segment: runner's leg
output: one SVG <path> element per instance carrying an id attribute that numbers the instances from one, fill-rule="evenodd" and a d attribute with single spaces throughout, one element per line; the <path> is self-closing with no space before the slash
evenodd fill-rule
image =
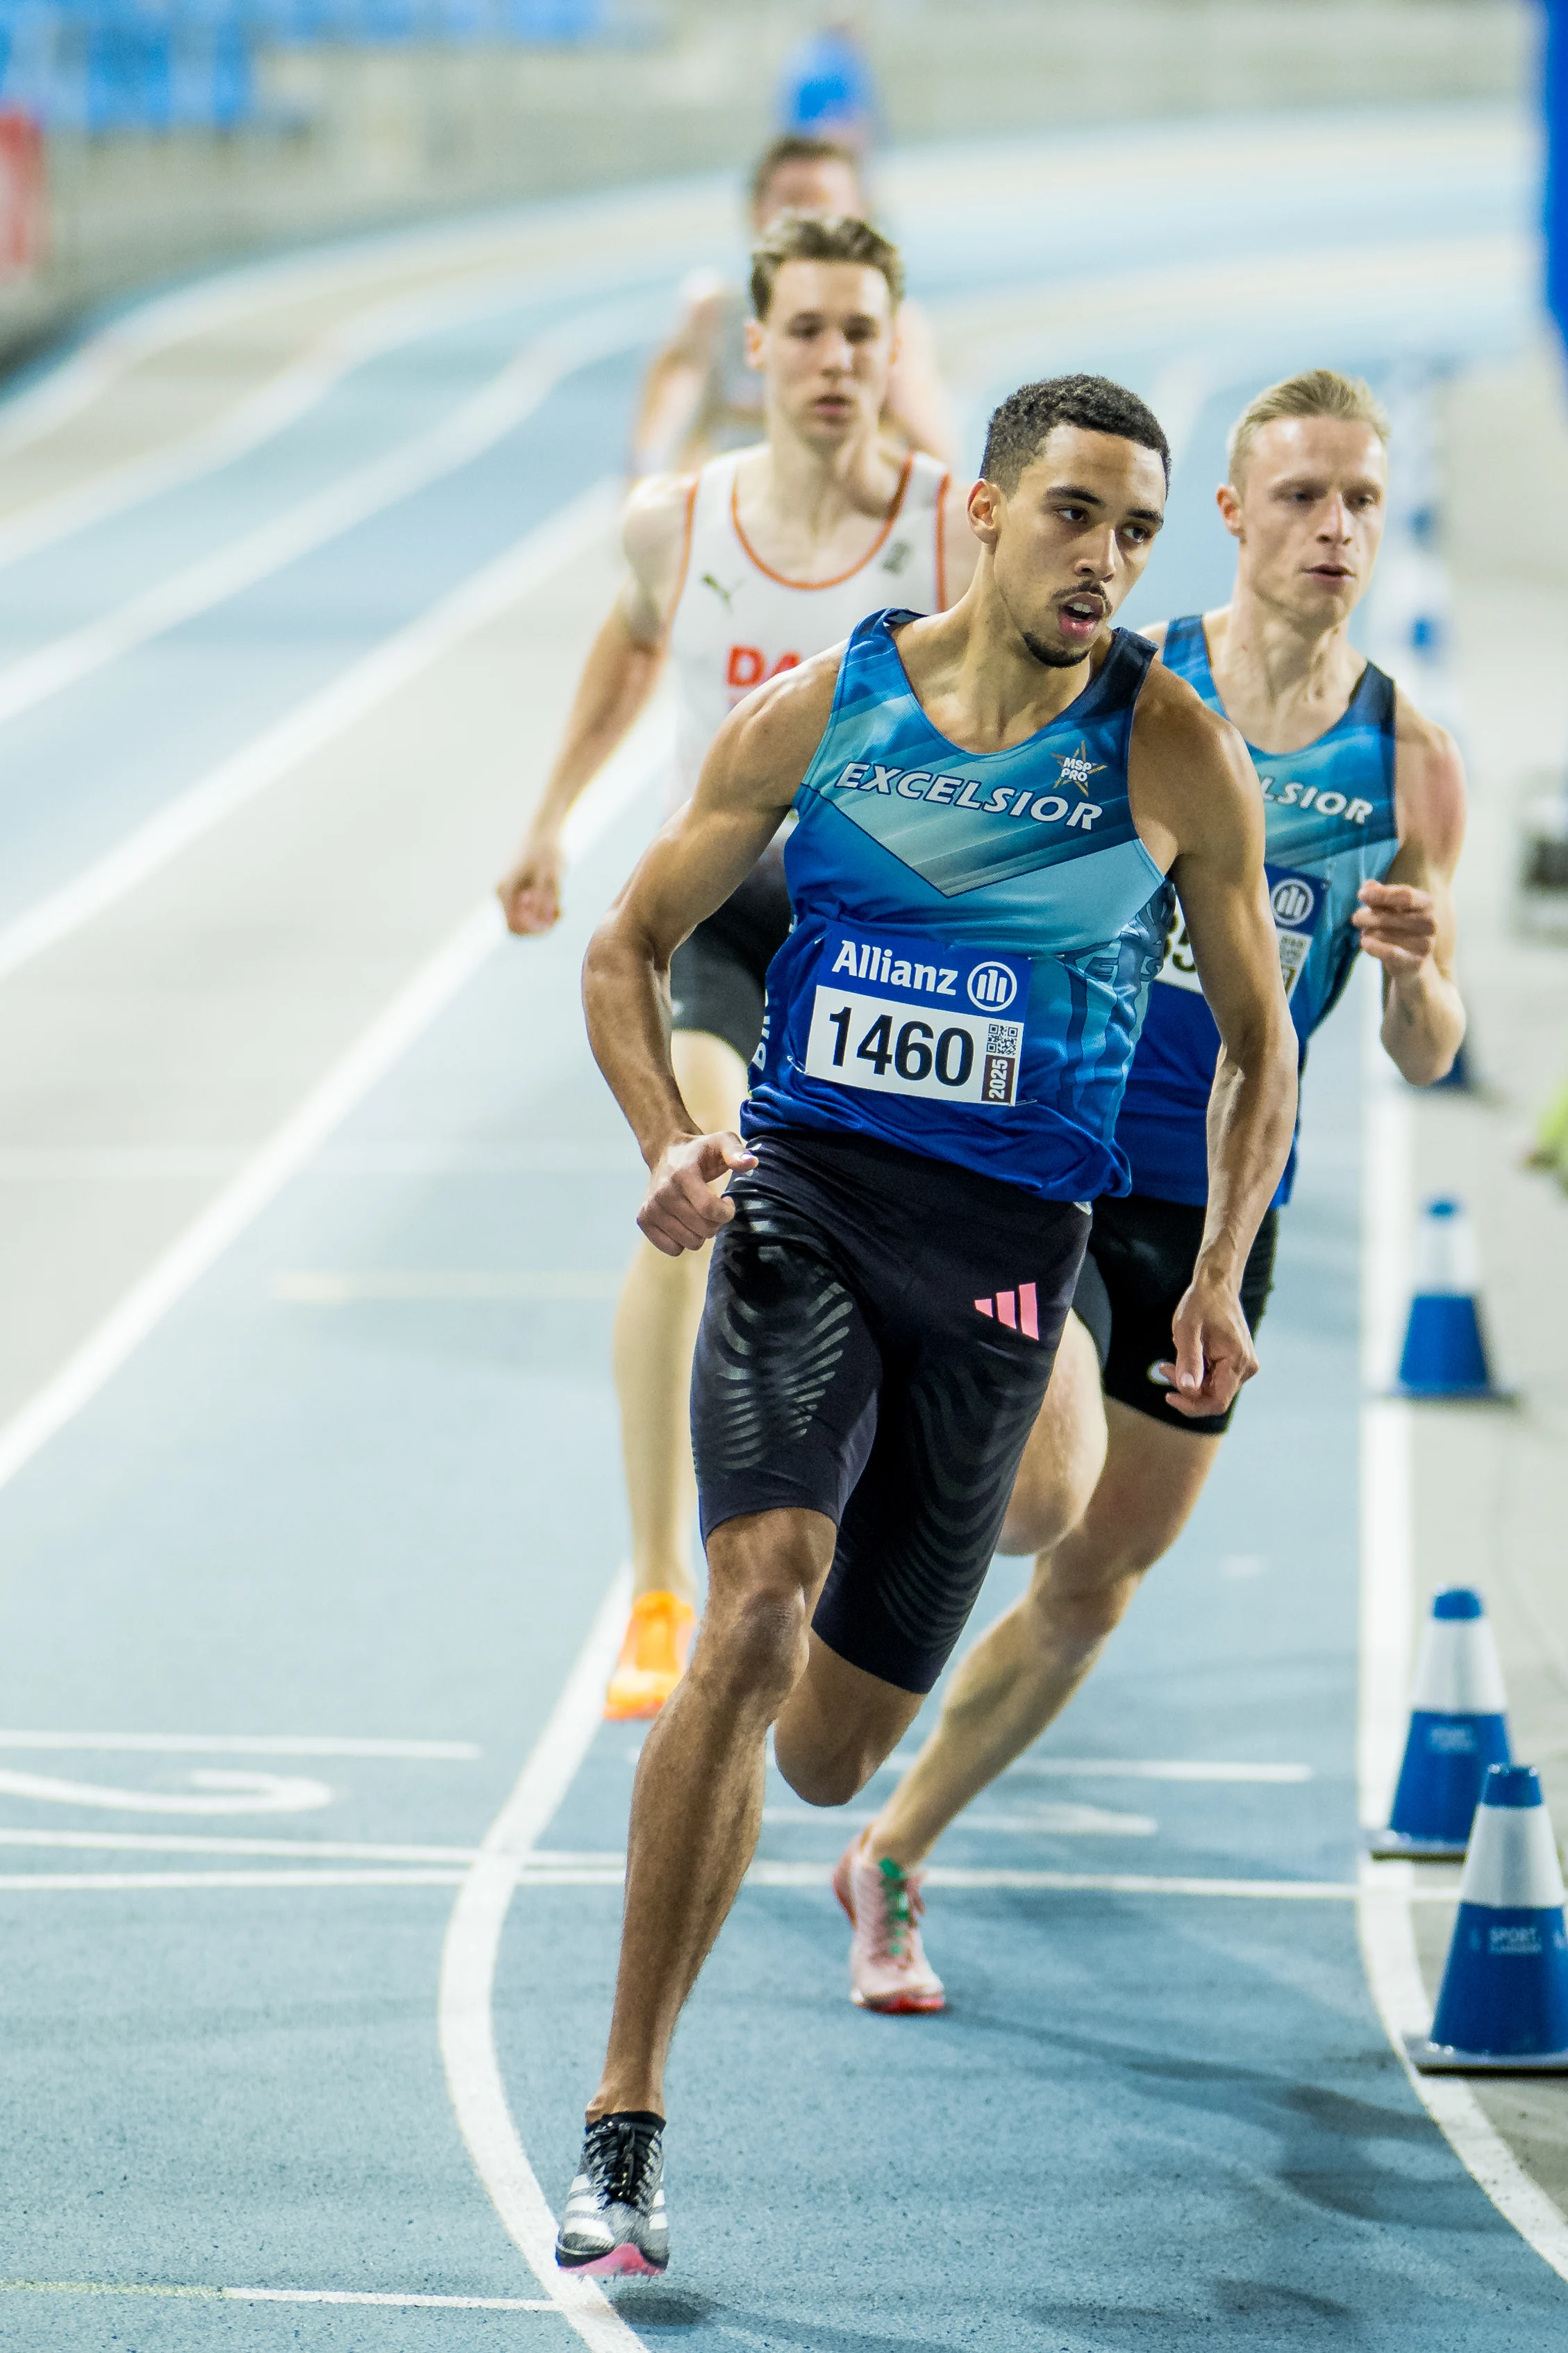
<path id="1" fill-rule="evenodd" d="M 804 1668 L 810 1613 L 833 1556 L 834 1522 L 815 1511 L 770 1511 L 723 1524 L 709 1537 L 709 1600 L 688 1672 L 647 1736 L 634 1789 L 620 1963 L 605 2073 L 587 2111 L 589 2119 L 626 2110 L 663 2115 L 663 2070 L 677 2017 L 744 1877 L 760 1829 L 767 1728 Z"/>
<path id="2" fill-rule="evenodd" d="M 1108 1445 L 1105 1466 L 1084 1518 L 1050 1550 L 1039 1553 L 1029 1591 L 975 1645 L 958 1668 L 933 1735 L 867 1835 L 865 1853 L 912 1870 L 957 1815 L 1044 1731 L 1084 1680 L 1150 1567 L 1170 1548 L 1189 1518 L 1217 1454 L 1218 1440 L 1184 1430 L 1173 1414 L 1171 1428 L 1107 1398 Z"/>
<path id="3" fill-rule="evenodd" d="M 1091 1334 L 1075 1313 L 1066 1323 L 1043 1409 L 1029 1437 L 1010 1498 L 997 1550 L 1005 1555 L 1034 1554 L 1052 1548 L 1086 1511 L 1104 1465 L 1107 1443 L 1099 1358 Z"/>
<path id="4" fill-rule="evenodd" d="M 631 1525 L 634 1597 L 666 1591 L 689 1606 L 696 1600 L 690 1546 L 696 1496 L 689 1430 L 690 1366 L 707 1281 L 710 1249 L 671 1259 L 640 1240 L 623 1287 L 615 1322 L 613 1353 Z M 745 1089 L 745 1066 L 733 1048 L 717 1037 L 700 1031 L 678 1031 L 671 1039 L 672 1066 L 684 1101 L 705 1134 L 736 1128 Z"/>
<path id="5" fill-rule="evenodd" d="M 840 1805 L 855 1795 L 891 1753 L 924 1704 L 924 1694 L 905 1690 L 840 1658 L 814 1633 L 810 1637 L 807 1668 L 781 1712 L 774 1729 L 774 1757 L 786 1782 L 808 1803 L 819 1806 Z"/>

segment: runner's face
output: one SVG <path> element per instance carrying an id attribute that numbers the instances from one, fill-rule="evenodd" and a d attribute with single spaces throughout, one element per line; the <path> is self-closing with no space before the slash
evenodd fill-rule
<path id="1" fill-rule="evenodd" d="M 789 260 L 779 269 L 767 320 L 749 327 L 749 355 L 765 376 L 769 409 L 808 442 L 830 449 L 876 427 L 886 394 L 895 345 L 889 287 L 880 271 L 859 264 Z"/>
<path id="2" fill-rule="evenodd" d="M 779 214 L 786 210 L 835 216 L 863 217 L 864 195 L 849 164 L 832 161 L 797 160 L 782 165 L 774 172 L 752 208 L 752 225 L 759 236 Z"/>
<path id="3" fill-rule="evenodd" d="M 1009 497 L 983 480 L 971 494 L 970 515 L 982 543 L 993 548 L 994 585 L 1029 653 L 1048 667 L 1070 667 L 1084 659 L 1144 568 L 1163 517 L 1166 487 L 1160 456 L 1121 437 L 1062 425 L 1053 429 Z"/>
<path id="4" fill-rule="evenodd" d="M 1369 426 L 1321 417 L 1275 420 L 1260 428 L 1246 461 L 1241 487 L 1223 486 L 1217 496 L 1224 521 L 1239 543 L 1238 572 L 1249 591 L 1307 626 L 1325 631 L 1345 621 L 1370 583 L 1384 522 L 1387 464 L 1382 440 Z"/>

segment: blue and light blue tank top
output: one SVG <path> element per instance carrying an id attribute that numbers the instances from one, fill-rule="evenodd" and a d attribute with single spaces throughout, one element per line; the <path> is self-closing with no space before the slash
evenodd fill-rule
<path id="1" fill-rule="evenodd" d="M 1384 876 L 1398 849 L 1394 793 L 1395 690 L 1388 675 L 1368 662 L 1341 720 L 1303 750 L 1275 755 L 1248 745 L 1265 803 L 1267 872 L 1289 1008 L 1304 1062 L 1307 1041 L 1342 994 L 1358 952 L 1359 936 L 1352 923 L 1361 883 Z M 1134 1193 L 1200 1205 L 1207 1198 L 1205 1113 L 1219 1040 L 1176 910 L 1157 985 L 1153 987 L 1118 1122 L 1117 1139 L 1130 1163 Z M 1202 616 L 1191 616 L 1169 624 L 1163 659 L 1218 712 L 1225 710 L 1211 670 Z M 1297 1162 L 1294 1144 L 1275 1202 L 1289 1198 Z"/>
<path id="2" fill-rule="evenodd" d="M 799 1130 L 865 1135 L 1065 1201 L 1127 1189 L 1127 1166 L 1114 1141 L 1115 1120 L 1148 989 L 1163 951 L 1171 889 L 1135 830 L 1127 798 L 1127 759 L 1136 701 L 1153 652 L 1144 640 L 1118 630 L 1094 679 L 1061 715 L 1022 744 L 994 754 L 965 752 L 936 733 L 911 689 L 891 631 L 915 616 L 899 610 L 868 616 L 848 639 L 828 724 L 799 791 L 784 861 L 795 925 L 769 969 L 766 1019 L 742 1124 L 748 1138 Z"/>

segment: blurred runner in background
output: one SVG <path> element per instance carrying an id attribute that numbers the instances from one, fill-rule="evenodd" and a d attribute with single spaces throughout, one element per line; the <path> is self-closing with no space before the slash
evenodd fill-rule
<path id="1" fill-rule="evenodd" d="M 782 130 L 834 138 L 864 156 L 877 136 L 879 100 L 870 60 L 854 26 L 842 20 L 827 24 L 798 45 L 785 61 L 777 96 L 776 115 Z"/>
<path id="2" fill-rule="evenodd" d="M 752 305 L 745 287 L 705 271 L 687 282 L 683 314 L 676 333 L 648 370 L 633 435 L 634 470 L 640 475 L 695 469 L 718 453 L 754 444 L 763 438 L 763 381 L 748 357 L 747 334 Z M 775 139 L 758 162 L 750 187 L 750 226 L 754 241 L 782 211 L 865 218 L 868 206 L 856 156 L 846 145 L 826 137 L 790 134 Z M 889 379 L 883 420 L 887 432 L 906 446 L 951 462 L 956 436 L 951 407 L 938 375 L 931 328 L 916 304 L 905 300 L 900 310 L 898 354 Z"/>
<path id="3" fill-rule="evenodd" d="M 895 355 L 902 273 L 897 249 L 860 219 L 784 214 L 755 251 L 749 348 L 765 394 L 765 441 L 688 474 L 656 477 L 633 492 L 624 525 L 629 576 L 589 656 L 569 725 L 518 861 L 498 887 L 510 928 L 520 935 L 548 930 L 559 917 L 563 827 L 571 806 L 633 725 L 669 652 L 679 700 L 674 805 L 689 796 L 712 738 L 749 690 L 843 640 L 864 616 L 892 606 L 931 614 L 964 593 L 977 556 L 963 502 L 940 461 L 905 448 L 879 424 Z M 644 1241 L 629 1271 L 616 1319 L 615 1356 L 633 1538 L 635 1606 L 605 1708 L 616 1718 L 655 1715 L 680 1673 L 694 1630 L 691 1523 L 696 1495 L 688 1412 L 691 1361 L 707 1280 L 707 1250 L 670 1258 Z M 735 1130 L 763 1022 L 765 972 L 791 922 L 779 844 L 673 955 L 669 976 L 674 1066 L 684 1098 L 708 1131 Z"/>

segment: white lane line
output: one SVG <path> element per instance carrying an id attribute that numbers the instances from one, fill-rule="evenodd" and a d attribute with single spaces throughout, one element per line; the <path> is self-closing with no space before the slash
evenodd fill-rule
<path id="1" fill-rule="evenodd" d="M 1425 1893 L 1411 1864 L 1375 1864 L 1363 1862 L 1358 1911 L 1360 1944 L 1368 1983 L 1387 2036 L 1415 2094 L 1478 2184 L 1515 2230 L 1558 2274 L 1568 2282 L 1568 2219 L 1519 2162 L 1462 2078 L 1421 2075 L 1409 2063 L 1405 2037 L 1428 2033 L 1433 2014 L 1417 1963 L 1411 1905 Z M 1358 1744 L 1362 1820 L 1373 1826 L 1385 1820 L 1403 1737 L 1414 1601 L 1413 1436 L 1409 1408 L 1369 1395 L 1362 1414 L 1362 1655 Z M 1389 1376 L 1393 1339 L 1406 1300 L 1412 1191 L 1414 1112 L 1381 1053 L 1376 975 L 1363 972 L 1367 1114 L 1363 1141 L 1362 1248 L 1363 1375 L 1369 1392 Z"/>
<path id="2" fill-rule="evenodd" d="M 537 1850 L 496 1867 L 496 1852 L 483 1849 L 427 1851 L 455 1859 L 419 1867 L 68 1872 L 45 1870 L 0 1875 L 0 1894 L 31 1894 L 455 1887 L 469 1891 L 479 1878 L 491 1881 L 481 1926 L 499 1942 L 500 1918 L 489 1916 L 505 1891 L 501 1915 L 514 1888 L 623 1888 L 624 1859 L 617 1856 L 578 1856 Z M 922 1875 L 925 1885 L 954 1893 L 1045 1893 L 1213 1900 L 1383 1902 L 1394 1894 L 1400 1903 L 1457 1903 L 1458 1875 L 1424 1880 L 1406 1891 L 1394 1891 L 1374 1882 L 1323 1882 L 932 1866 Z M 538 2252 L 548 2274 L 554 2226 L 547 2212 L 529 2212 L 532 2193 L 520 2186 L 520 2145 L 508 2110 L 504 2139 L 494 2105 L 505 2097 L 499 2078 L 486 2085 L 471 2063 L 478 2030 L 458 2012 L 476 1977 L 477 1929 L 471 1917 L 449 1977 L 443 1968 L 443 2028 L 467 2073 L 452 2094 L 470 2151 L 509 2231 L 531 2262 Z M 758 1861 L 746 1874 L 747 1886 L 799 1893 L 829 1890 L 835 1864 L 828 1862 Z M 208 1851 L 226 1853 L 419 1854 L 418 1849 L 212 1841 Z M 38 1839 L 34 1844 L 103 1848 L 131 1842 L 85 1835 L 78 1841 Z M 0 1846 L 23 1842 L 16 1834 L 0 1833 Z M 183 1842 L 149 1840 L 146 1847 L 174 1847 Z M 532 2231 L 527 2245 L 519 2230 Z M 494 1947 L 488 1963 L 493 1980 Z"/>
<path id="3" fill-rule="evenodd" d="M 1313 1767 L 1302 1763 L 1235 1762 L 1228 1760 L 1183 1759 L 1138 1759 L 1048 1756 L 1025 1758 L 1007 1768 L 1008 1775 L 1030 1778 L 1122 1778 L 1175 1782 L 1213 1783 L 1300 1784 L 1313 1778 Z M 919 1751 L 896 1751 L 879 1770 L 901 1770 L 917 1761 Z"/>
<path id="4" fill-rule="evenodd" d="M 499 908 L 477 909 L 291 1113 L 243 1171 L 131 1289 L 90 1336 L 0 1432 L 0 1486 L 9 1480 L 102 1386 L 171 1309 L 214 1264 L 310 1155 L 316 1145 L 343 1120 L 462 988 L 490 953 L 501 930 Z"/>
<path id="5" fill-rule="evenodd" d="M 71 1806 L 191 1816 L 291 1813 L 318 1810 L 331 1803 L 334 1793 L 328 1784 L 310 1778 L 244 1771 L 201 1770 L 190 1774 L 191 1790 L 174 1793 L 72 1781 L 0 1767 L 0 1795 Z"/>
<path id="6" fill-rule="evenodd" d="M 271 1296 L 284 1303 L 326 1307 L 364 1303 L 417 1303 L 605 1300 L 616 1298 L 625 1281 L 625 1270 L 403 1270 L 388 1269 L 337 1272 L 303 1270 L 280 1272 L 272 1279 Z"/>
<path id="7" fill-rule="evenodd" d="M 283 2288 L 228 2287 L 192 2284 L 55 2281 L 0 2280 L 0 2294 L 95 2297 L 126 2297 L 298 2305 L 333 2305 L 541 2313 L 554 2312 L 557 2306 L 544 2299 L 405 2293 Z"/>
<path id="8" fill-rule="evenodd" d="M 626 1176 L 640 1171 L 640 1163 L 630 1146 L 543 1141 L 514 1144 L 413 1139 L 328 1146 L 319 1157 L 313 1174 L 401 1180 L 410 1176 L 500 1177 L 521 1175 L 586 1176 L 606 1174 Z M 243 1166 L 247 1155 L 242 1146 L 132 1145 L 86 1147 L 0 1146 L 0 1183 L 155 1182 L 227 1176 Z"/>
<path id="9" fill-rule="evenodd" d="M 138 306 L 103 328 L 37 381 L 0 399 L 0 459 L 49 434 L 99 399 L 132 368 L 187 341 L 241 323 L 267 311 L 336 290 L 346 307 L 366 282 L 414 268 L 446 262 L 472 270 L 509 236 L 537 239 L 545 220 L 539 206 L 521 206 L 449 221 L 344 238 L 304 255 L 289 254 L 226 269 Z M 625 247 L 625 215 L 647 191 L 626 190 L 621 216 L 605 206 L 609 243 L 618 256 Z M 582 278 L 563 284 L 558 264 L 539 270 L 545 294 L 558 288 L 564 301 Z M 670 251 L 669 268 L 684 267 L 679 253 Z"/>
<path id="10" fill-rule="evenodd" d="M 566 377 L 593 361 L 634 346 L 643 336 L 624 305 L 590 312 L 542 336 L 442 421 L 337 480 L 90 623 L 39 646 L 23 659 L 0 670 L 0 725 L 273 575 L 375 515 L 471 462 L 525 421 Z"/>
<path id="11" fill-rule="evenodd" d="M 228 2288 L 220 2291 L 223 2300 L 293 2305 L 368 2306 L 411 2309 L 425 2308 L 552 2313 L 557 2309 L 553 2302 L 541 2298 L 516 2298 L 323 2290 Z"/>
<path id="12" fill-rule="evenodd" d="M 31 1850 L 103 1851 L 280 1858 L 298 1862 L 346 1861 L 466 1865 L 473 1860 L 479 1850 L 444 1845 L 388 1844 L 322 1840 L 277 1839 L 100 1830 L 42 1830 L 0 1826 L 0 1847 L 17 1847 Z"/>
<path id="13" fill-rule="evenodd" d="M 0 1729 L 0 1749 L 165 1754 L 258 1754 L 295 1757 L 468 1762 L 477 1760 L 483 1752 L 473 1742 L 345 1736 L 101 1733 Z"/>
<path id="14" fill-rule="evenodd" d="M 933 1865 L 922 1873 L 923 1885 L 957 1892 L 1095 1893 L 1126 1895 L 1275 1901 L 1355 1901 L 1361 1891 L 1355 1882 L 1062 1872 L 1046 1870 L 972 1868 Z M 535 1851 L 520 1875 L 521 1884 L 620 1887 L 624 1883 L 624 1860 L 616 1856 L 558 1862 L 545 1851 Z M 749 1886 L 790 1890 L 826 1889 L 831 1885 L 834 1862 L 765 1861 L 753 1862 L 746 1876 Z M 1457 1900 L 1458 1876 L 1446 1873 L 1442 1882 L 1426 1881 L 1413 1891 L 1411 1900 L 1452 1903 Z"/>
<path id="15" fill-rule="evenodd" d="M 448 1887 L 463 1884 L 464 1873 L 458 1867 L 343 1870 L 324 1869 L 236 1871 L 219 1870 L 155 1873 L 79 1873 L 47 1872 L 0 1874 L 0 1894 L 119 1893 L 312 1889 Z"/>
<path id="16" fill-rule="evenodd" d="M 410 343 L 517 308 L 528 301 L 538 273 L 490 270 L 459 283 L 379 302 L 335 326 L 227 411 L 178 440 L 101 470 L 80 482 L 37 501 L 0 522 L 0 569 L 230 464 L 300 421 L 356 369 Z"/>
<path id="17" fill-rule="evenodd" d="M 963 352 L 963 383 L 977 391 L 1026 376 L 1090 338 L 1139 345 L 1153 355 L 1192 350 L 1196 337 L 1220 340 L 1226 356 L 1211 360 L 1231 382 L 1262 364 L 1261 348 L 1295 347 L 1305 317 L 1332 320 L 1340 344 L 1373 327 L 1387 343 L 1422 314 L 1486 323 L 1505 311 L 1524 334 L 1533 305 L 1531 239 L 1516 232 L 1465 232 L 1341 245 L 1330 242 L 1244 257 L 1206 256 L 1167 269 L 1137 268 L 988 290 L 942 306 L 943 339 Z"/>
<path id="18" fill-rule="evenodd" d="M 9 1481 L 93 1396 L 281 1189 L 471 979 L 505 934 L 498 905 L 490 899 L 472 913 L 296 1108 L 240 1174 L 129 1291 L 90 1336 L 0 1432 L 0 1487 Z M 565 836 L 569 856 L 581 857 L 654 778 L 667 757 L 668 702 L 645 717 L 574 811 Z"/>
<path id="19" fill-rule="evenodd" d="M 1254 1763 L 1194 1759 L 1110 1759 L 1058 1757 L 1026 1758 L 1008 1769 L 1024 1777 L 1123 1778 L 1181 1783 L 1255 1784 L 1293 1785 L 1307 1782 L 1314 1777 L 1311 1767 L 1300 1763 Z"/>
<path id="20" fill-rule="evenodd" d="M 135 308 L 101 330 L 38 382 L 0 402 L 0 457 L 6 456 L 57 429 L 98 399 L 132 368 L 183 342 L 232 325 L 260 311 L 329 289 L 343 276 L 353 248 L 339 246 L 301 258 L 290 255 L 225 271 Z M 401 246 L 412 259 L 426 240 L 421 231 L 388 239 L 387 260 L 395 268 Z M 379 259 L 366 242 L 366 259 Z"/>
<path id="21" fill-rule="evenodd" d="M 1023 1808 L 1013 1813 L 965 1810 L 962 1820 L 966 1830 L 985 1833 L 1032 1836 L 1153 1836 L 1160 1827 L 1154 1818 L 1084 1805 L 1049 1802 Z M 822 1819 L 814 1809 L 803 1804 L 764 1807 L 763 1825 L 801 1824 Z M 835 1812 L 835 1820 L 849 1826 L 867 1824 L 878 1819 L 879 1810 L 847 1808 Z"/>
<path id="22" fill-rule="evenodd" d="M 605 1597 L 584 1645 L 509 1799 L 489 1830 L 451 1914 L 443 1951 L 438 2001 L 439 2037 L 450 2095 L 463 2140 L 503 2225 L 559 2309 L 594 2353 L 630 2353 L 642 2343 L 594 2283 L 560 2273 L 552 2260 L 556 2221 L 524 2151 L 511 2115 L 494 2040 L 493 1986 L 502 1928 L 520 1873 L 564 1796 L 603 1720 L 603 1692 L 623 1635 L 630 1582 L 624 1570 Z"/>
<path id="23" fill-rule="evenodd" d="M 321 750 L 461 642 L 545 582 L 609 528 L 619 504 L 618 487 L 605 480 L 574 500 L 510 549 L 215 768 L 63 887 L 0 930 L 0 979 L 94 919 L 260 792 Z"/>

